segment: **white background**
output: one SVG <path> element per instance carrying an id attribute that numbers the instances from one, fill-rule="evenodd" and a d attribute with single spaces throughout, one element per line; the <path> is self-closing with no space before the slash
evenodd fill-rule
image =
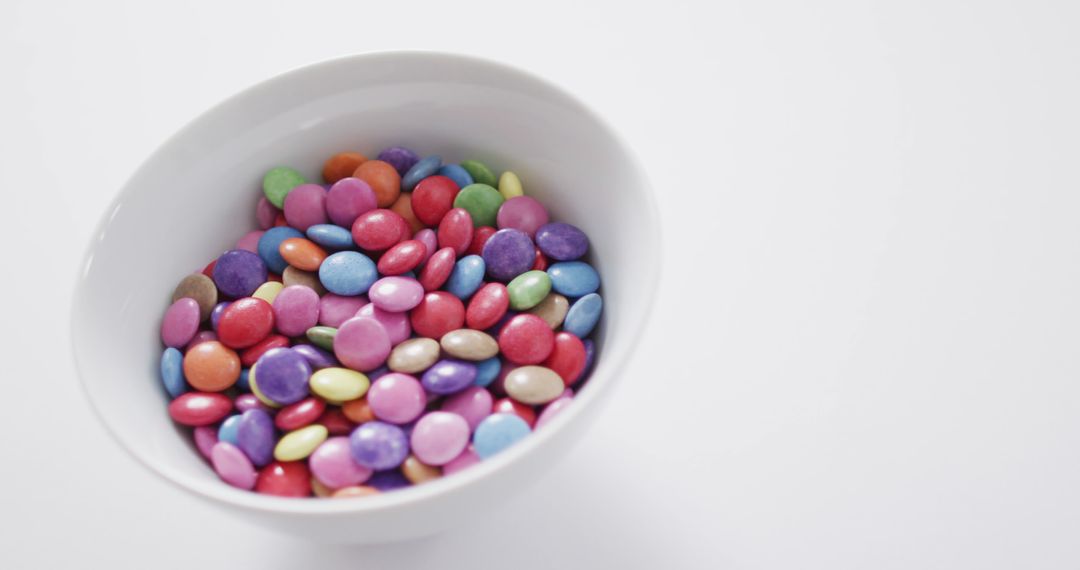
<path id="1" fill-rule="evenodd" d="M 0 6 L 0 166 L 4 341 L 0 368 L 0 568 L 224 568 L 754 568 L 799 569 L 1076 568 L 1080 563 L 1080 350 L 1080 167 L 1080 43 L 1075 2 L 679 2 L 534 2 L 529 9 L 510 2 L 158 2 L 5 0 Z M 78 388 L 67 348 L 69 293 L 84 244 L 111 195 L 158 143 L 206 107 L 267 76 L 330 56 L 390 48 L 443 49 L 497 58 L 552 78 L 593 105 L 618 126 L 647 163 L 662 207 L 667 261 L 658 308 L 623 386 L 579 447 L 526 496 L 494 509 L 489 521 L 420 542 L 376 547 L 325 547 L 275 535 L 227 517 L 158 480 L 123 454 L 94 419 Z"/>

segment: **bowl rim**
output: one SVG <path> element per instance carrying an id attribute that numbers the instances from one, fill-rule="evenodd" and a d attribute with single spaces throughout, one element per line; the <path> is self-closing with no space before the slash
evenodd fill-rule
<path id="1" fill-rule="evenodd" d="M 440 60 L 444 63 L 485 67 L 492 72 L 536 84 L 560 99 L 559 103 L 587 116 L 611 138 L 622 155 L 630 161 L 642 182 L 645 215 L 651 227 L 652 238 L 648 241 L 649 249 L 642 257 L 656 263 L 655 269 L 641 273 L 646 303 L 637 322 L 629 322 L 628 331 L 638 327 L 652 318 L 663 265 L 661 221 L 654 190 L 641 161 L 621 134 L 601 115 L 563 87 L 533 72 L 499 61 L 474 55 L 434 50 L 380 50 L 343 55 L 294 67 L 250 85 L 215 103 L 189 120 L 147 154 L 116 192 L 97 222 L 84 249 L 72 291 L 69 337 L 78 383 L 95 416 L 117 444 L 140 464 L 175 486 L 208 500 L 262 513 L 315 516 L 386 511 L 431 500 L 480 483 L 543 445 L 604 392 L 590 389 L 575 398 L 577 405 L 570 406 L 549 422 L 544 429 L 532 433 L 521 442 L 465 471 L 427 483 L 369 497 L 362 501 L 299 500 L 265 495 L 235 488 L 217 481 L 205 481 L 182 474 L 141 455 L 108 420 L 87 380 L 88 374 L 79 358 L 80 298 L 95 252 L 120 205 L 129 194 L 135 192 L 131 182 L 160 154 L 221 109 L 296 76 L 340 66 L 346 67 L 378 60 Z M 616 382 L 641 338 L 641 333 L 632 335 L 616 354 L 604 355 L 608 365 L 604 375 L 590 380 L 603 386 Z"/>

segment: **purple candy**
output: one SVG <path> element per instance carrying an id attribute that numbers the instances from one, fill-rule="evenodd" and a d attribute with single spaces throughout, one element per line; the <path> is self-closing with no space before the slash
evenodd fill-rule
<path id="1" fill-rule="evenodd" d="M 244 250 L 231 250 L 222 254 L 218 259 L 213 270 L 213 281 L 224 295 L 237 298 L 250 296 L 259 286 L 266 282 L 268 274 L 266 266 L 258 254 Z"/>
<path id="2" fill-rule="evenodd" d="M 500 230 L 493 234 L 483 246 L 482 253 L 488 275 L 495 279 L 502 281 L 509 281 L 521 274 L 531 269 L 535 259 L 535 249 L 532 241 L 527 234 L 519 230 L 509 228 Z"/>
<path id="3" fill-rule="evenodd" d="M 302 355 L 314 370 L 339 366 L 338 362 L 332 353 L 310 344 L 299 344 L 291 347 L 292 350 Z"/>
<path id="4" fill-rule="evenodd" d="M 578 228 L 570 224 L 559 222 L 546 224 L 538 229 L 535 236 L 537 246 L 543 254 L 552 259 L 560 261 L 567 261 L 579 259 L 588 251 L 589 243 L 587 236 Z"/>
<path id="5" fill-rule="evenodd" d="M 255 366 L 255 382 L 259 391 L 268 399 L 280 405 L 286 405 L 294 403 L 308 396 L 309 392 L 308 382 L 312 372 L 312 367 L 303 355 L 289 348 L 282 347 L 272 349 L 260 356 Z"/>
<path id="6" fill-rule="evenodd" d="M 267 464 L 272 460 L 275 443 L 274 423 L 270 415 L 262 409 L 249 409 L 241 415 L 237 429 L 237 445 L 256 466 L 262 466 Z"/>
<path id="7" fill-rule="evenodd" d="M 407 171 L 419 161 L 419 156 L 411 150 L 404 147 L 397 146 L 386 149 L 379 153 L 377 159 L 388 163 L 396 169 L 400 176 L 404 176 Z"/>
<path id="8" fill-rule="evenodd" d="M 392 469 L 399 466 L 406 458 L 409 452 L 408 438 L 402 429 L 395 425 L 379 421 L 369 421 L 355 429 L 350 436 L 350 451 L 356 463 L 374 470 L 381 470 Z"/>
<path id="9" fill-rule="evenodd" d="M 262 403 L 254 394 L 248 393 L 239 395 L 235 398 L 234 403 L 236 409 L 242 413 L 254 409 L 261 409 L 265 411 L 268 411 L 264 403 Z"/>
<path id="10" fill-rule="evenodd" d="M 221 302 L 216 304 L 212 310 L 210 316 L 211 324 L 214 331 L 217 331 L 218 323 L 222 314 L 224 310 L 229 304 L 229 302 Z"/>
<path id="11" fill-rule="evenodd" d="M 369 379 L 370 382 L 373 382 L 379 378 L 389 373 L 390 373 L 390 369 L 385 365 L 380 367 L 366 373 L 365 374 Z"/>
<path id="12" fill-rule="evenodd" d="M 383 492 L 389 491 L 410 486 L 411 484 L 398 469 L 375 472 L 363 485 L 373 487 Z"/>
<path id="13" fill-rule="evenodd" d="M 446 395 L 458 392 L 473 384 L 477 374 L 477 367 L 474 363 L 453 359 L 444 359 L 437 362 L 424 372 L 421 382 L 425 389 L 434 394 Z"/>

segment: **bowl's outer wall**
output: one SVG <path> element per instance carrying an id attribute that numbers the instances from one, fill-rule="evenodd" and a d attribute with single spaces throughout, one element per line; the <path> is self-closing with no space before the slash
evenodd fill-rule
<path id="1" fill-rule="evenodd" d="M 94 237 L 76 289 L 72 331 L 76 358 L 87 394 L 108 428 L 138 459 L 180 486 L 283 531 L 337 541 L 382 541 L 428 534 L 455 523 L 517 490 L 583 434 L 579 428 L 615 380 L 647 318 L 659 273 L 657 216 L 648 184 L 633 155 L 599 119 L 570 97 L 541 80 L 495 63 L 455 56 L 409 52 L 350 57 L 302 68 L 255 86 L 203 114 L 152 154 L 120 193 Z M 382 147 L 401 144 L 450 162 L 478 158 L 497 171 L 515 170 L 528 193 L 547 205 L 555 219 L 580 225 L 592 239 L 592 258 L 602 276 L 605 313 L 598 334 L 600 357 L 590 382 L 563 416 L 524 443 L 466 473 L 409 490 L 360 501 L 309 501 L 274 499 L 232 489 L 221 483 L 193 449 L 184 429 L 174 426 L 165 412 L 166 399 L 158 377 L 159 323 L 174 286 L 186 274 L 197 271 L 255 226 L 254 211 L 263 171 L 278 165 L 291 165 L 315 182 L 323 159 L 341 150 L 356 150 L 373 157 Z"/>

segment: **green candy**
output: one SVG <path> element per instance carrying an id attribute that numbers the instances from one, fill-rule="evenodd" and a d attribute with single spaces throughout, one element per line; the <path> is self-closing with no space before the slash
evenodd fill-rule
<path id="1" fill-rule="evenodd" d="M 277 208 L 282 209 L 286 195 L 294 188 L 306 182 L 300 173 L 291 168 L 285 167 L 276 167 L 267 172 L 263 179 L 263 191 L 269 202 Z"/>
<path id="2" fill-rule="evenodd" d="M 493 172 L 484 164 L 475 160 L 464 160 L 459 165 L 466 170 L 470 175 L 475 183 L 485 184 L 493 187 L 497 185 L 497 178 Z"/>
<path id="3" fill-rule="evenodd" d="M 507 289 L 511 308 L 519 311 L 531 309 L 541 303 L 551 291 L 552 283 L 546 271 L 532 270 L 519 275 L 509 282 Z"/>
<path id="4" fill-rule="evenodd" d="M 467 186 L 458 193 L 453 203 L 454 208 L 463 208 L 470 214 L 474 227 L 487 226 L 495 226 L 497 214 L 505 199 L 495 188 L 487 184 L 476 183 Z"/>
<path id="5" fill-rule="evenodd" d="M 337 332 L 337 328 L 326 326 L 315 326 L 310 328 L 306 331 L 306 335 L 309 340 L 318 347 L 328 351 L 333 351 L 333 342 Z"/>

